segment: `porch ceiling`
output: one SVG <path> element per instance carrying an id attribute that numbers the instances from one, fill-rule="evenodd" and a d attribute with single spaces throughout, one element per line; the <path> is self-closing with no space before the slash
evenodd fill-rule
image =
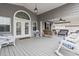
<path id="1" fill-rule="evenodd" d="M 65 4 L 67 3 L 38 3 L 37 2 L 38 14 L 37 15 L 41 14 L 50 10 L 56 8 Z M 14 4 L 26 7 L 27 8 L 33 12 L 34 12 L 35 5 L 36 3 L 12 3 Z"/>

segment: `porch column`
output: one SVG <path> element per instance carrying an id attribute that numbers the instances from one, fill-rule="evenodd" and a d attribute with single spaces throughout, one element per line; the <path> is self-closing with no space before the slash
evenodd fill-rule
<path id="1" fill-rule="evenodd" d="M 42 30 L 43 26 L 42 28 L 43 24 L 42 26 L 42 21 L 40 21 L 40 37 L 43 37 L 43 28 Z"/>

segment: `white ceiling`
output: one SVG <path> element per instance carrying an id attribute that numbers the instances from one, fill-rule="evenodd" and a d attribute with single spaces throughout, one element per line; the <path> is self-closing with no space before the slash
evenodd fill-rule
<path id="1" fill-rule="evenodd" d="M 65 4 L 66 3 L 37 3 L 36 2 L 38 10 L 38 15 L 50 10 L 56 8 Z M 33 12 L 34 12 L 35 4 L 35 3 L 15 3 L 14 4 L 26 7 L 27 8 Z"/>

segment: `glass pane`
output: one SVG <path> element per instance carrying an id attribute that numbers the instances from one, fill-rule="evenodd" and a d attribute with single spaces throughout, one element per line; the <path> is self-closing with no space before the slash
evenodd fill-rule
<path id="1" fill-rule="evenodd" d="M 18 12 L 16 15 L 16 17 L 25 19 L 30 20 L 29 16 L 25 13 L 23 12 Z"/>
<path id="2" fill-rule="evenodd" d="M 49 22 L 45 22 L 45 30 L 51 30 L 51 23 Z"/>
<path id="3" fill-rule="evenodd" d="M 2 25 L 0 25 L 0 32 L 4 32 L 4 26 Z"/>
<path id="4" fill-rule="evenodd" d="M 0 32 L 10 32 L 10 25 L 0 25 Z"/>
<path id="5" fill-rule="evenodd" d="M 4 27 L 5 29 L 3 30 L 9 32 L 10 30 L 10 25 L 5 25 Z"/>
<path id="6" fill-rule="evenodd" d="M 29 25 L 28 27 L 29 23 L 25 23 L 25 34 L 29 34 Z"/>
<path id="7" fill-rule="evenodd" d="M 33 31 L 36 31 L 36 23 L 33 23 Z"/>
<path id="8" fill-rule="evenodd" d="M 18 22 L 16 24 L 16 35 L 21 35 L 21 24 L 22 23 Z"/>

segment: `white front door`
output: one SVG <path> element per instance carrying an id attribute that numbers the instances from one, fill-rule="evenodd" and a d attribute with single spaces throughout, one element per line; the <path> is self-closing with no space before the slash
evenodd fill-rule
<path id="1" fill-rule="evenodd" d="M 15 37 L 17 38 L 30 37 L 31 35 L 31 21 L 29 20 L 24 19 L 20 18 L 17 18 L 16 16 L 15 21 L 15 25 L 14 23 L 15 29 Z"/>

